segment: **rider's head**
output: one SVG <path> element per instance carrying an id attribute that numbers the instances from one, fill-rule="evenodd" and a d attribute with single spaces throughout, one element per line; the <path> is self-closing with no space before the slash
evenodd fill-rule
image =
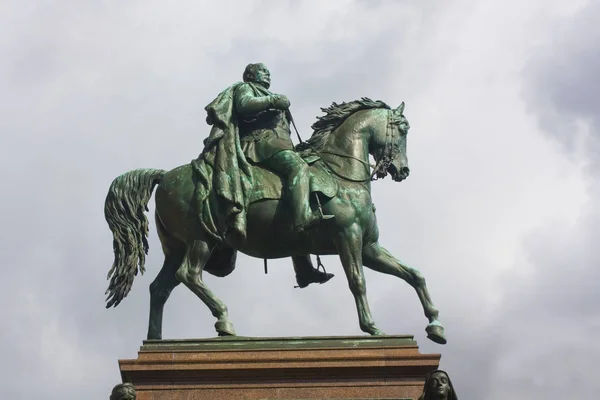
<path id="1" fill-rule="evenodd" d="M 264 64 L 260 63 L 247 65 L 244 71 L 243 78 L 244 82 L 251 82 L 262 86 L 268 89 L 270 86 L 270 73 L 268 69 Z"/>

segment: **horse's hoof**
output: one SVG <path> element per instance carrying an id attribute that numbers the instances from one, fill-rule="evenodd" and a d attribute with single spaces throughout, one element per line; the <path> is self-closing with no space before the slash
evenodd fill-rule
<path id="1" fill-rule="evenodd" d="M 378 328 L 374 325 L 373 326 L 363 327 L 361 327 L 361 330 L 366 333 L 367 333 L 372 336 L 385 336 L 385 333 Z"/>
<path id="2" fill-rule="evenodd" d="M 235 330 L 232 323 L 228 321 L 218 321 L 215 323 L 215 327 L 218 334 L 218 336 L 236 336 Z"/>
<path id="3" fill-rule="evenodd" d="M 427 337 L 436 343 L 443 345 L 447 343 L 447 341 L 444 335 L 444 327 L 438 322 L 436 321 L 431 323 L 426 327 Z"/>

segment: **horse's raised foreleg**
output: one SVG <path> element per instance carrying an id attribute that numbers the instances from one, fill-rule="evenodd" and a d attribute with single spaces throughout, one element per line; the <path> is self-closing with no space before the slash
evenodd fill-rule
<path id="1" fill-rule="evenodd" d="M 431 299 L 426 284 L 425 279 L 418 270 L 404 265 L 377 243 L 373 243 L 363 247 L 363 253 L 364 265 L 373 270 L 383 273 L 396 276 L 404 280 L 413 287 L 416 291 L 423 307 L 425 315 L 429 321 L 426 331 L 430 339 L 439 344 L 445 344 L 444 329 L 442 325 L 438 320 L 438 311 Z"/>
<path id="2" fill-rule="evenodd" d="M 362 259 L 362 235 L 360 229 L 356 223 L 351 228 L 337 235 L 335 242 L 345 272 L 347 277 L 350 289 L 355 299 L 359 320 L 361 330 L 372 335 L 381 335 L 384 333 L 378 329 L 373 320 L 366 295 L 366 285 L 363 268 Z"/>
<path id="3" fill-rule="evenodd" d="M 215 327 L 219 336 L 223 336 L 236 335 L 232 324 L 228 318 L 228 311 L 226 305 L 217 298 L 210 290 L 202 280 L 202 272 L 204 267 L 209 260 L 214 246 L 200 240 L 196 240 L 188 245 L 186 255 L 182 264 L 176 274 L 177 278 L 183 283 L 203 301 L 217 320 Z"/>

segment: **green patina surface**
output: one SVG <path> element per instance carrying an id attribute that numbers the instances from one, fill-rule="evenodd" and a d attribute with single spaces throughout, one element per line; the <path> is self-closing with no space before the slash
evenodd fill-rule
<path id="1" fill-rule="evenodd" d="M 363 267 L 406 281 L 416 292 L 428 322 L 425 329 L 429 338 L 439 344 L 446 344 L 444 330 L 422 273 L 396 258 L 379 243 L 379 230 L 372 200 L 371 181 L 389 176 L 398 183 L 408 178 L 407 136 L 410 126 L 404 114 L 404 102 L 394 109 L 383 102 L 365 98 L 320 109 L 325 113 L 312 125 L 313 135 L 295 147 L 290 138 L 290 126 L 295 126 L 287 96 L 270 92 L 270 73 L 264 64 L 248 64 L 241 82 L 236 82 L 224 90 L 205 108 L 210 131 L 201 154 L 192 162 L 169 171 L 145 168 L 123 173 L 112 182 L 105 203 L 105 218 L 113 234 L 114 263 L 108 274 L 107 307 L 117 306 L 131 290 L 135 276 L 145 271 L 149 226 L 145 211 L 156 185 L 156 226 L 165 257 L 161 271 L 150 286 L 150 309 L 147 339 L 161 339 L 164 307 L 172 291 L 181 283 L 201 299 L 216 319 L 215 328 L 219 336 L 236 336 L 226 305 L 204 282 L 203 273 L 225 278 L 235 270 L 238 252 L 261 259 L 291 258 L 298 289 L 314 283 L 326 283 L 334 276 L 321 268 L 320 256 L 335 254 L 339 256 L 356 308 L 360 330 L 374 336 L 384 336 L 371 315 Z M 204 341 L 147 342 L 143 348 L 162 346 L 218 348 L 240 348 L 340 346 L 366 346 L 376 343 L 410 343 L 412 338 L 356 339 L 211 339 Z M 258 311 L 272 324 L 285 323 L 274 308 Z M 313 267 L 311 255 L 317 255 L 318 268 Z M 255 289 L 258 282 L 247 282 L 248 289 Z M 403 228 L 403 220 L 389 222 Z M 390 304 L 386 306 L 402 308 L 403 304 Z"/>
<path id="2" fill-rule="evenodd" d="M 141 347 L 141 351 L 157 351 L 198 350 L 202 351 L 219 350 L 237 350 L 250 349 L 254 350 L 267 349 L 299 349 L 322 348 L 355 348 L 416 346 L 416 342 L 412 335 L 402 335 L 398 336 L 383 336 L 375 337 L 353 336 L 325 337 L 293 337 L 281 338 L 229 337 L 205 339 L 169 340 L 146 340 Z"/>

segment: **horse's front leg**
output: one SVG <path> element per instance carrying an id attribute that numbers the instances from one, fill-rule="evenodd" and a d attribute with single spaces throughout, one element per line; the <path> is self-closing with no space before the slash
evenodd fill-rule
<path id="1" fill-rule="evenodd" d="M 442 325 L 438 320 L 438 311 L 431 300 L 424 277 L 418 270 L 404 265 L 377 243 L 372 243 L 365 246 L 363 250 L 364 265 L 373 270 L 383 273 L 396 276 L 404 280 L 408 283 L 415 289 L 422 304 L 425 315 L 429 321 L 426 331 L 428 335 L 428 338 L 439 344 L 446 344 L 446 340 L 444 336 L 444 329 Z"/>
<path id="2" fill-rule="evenodd" d="M 362 232 L 357 224 L 353 224 L 350 228 L 336 235 L 335 240 L 340 258 L 349 283 L 349 287 L 354 297 L 357 309 L 359 320 L 361 330 L 372 335 L 381 335 L 385 334 L 375 325 L 371 314 L 366 295 L 366 284 L 363 270 L 362 257 Z"/>

